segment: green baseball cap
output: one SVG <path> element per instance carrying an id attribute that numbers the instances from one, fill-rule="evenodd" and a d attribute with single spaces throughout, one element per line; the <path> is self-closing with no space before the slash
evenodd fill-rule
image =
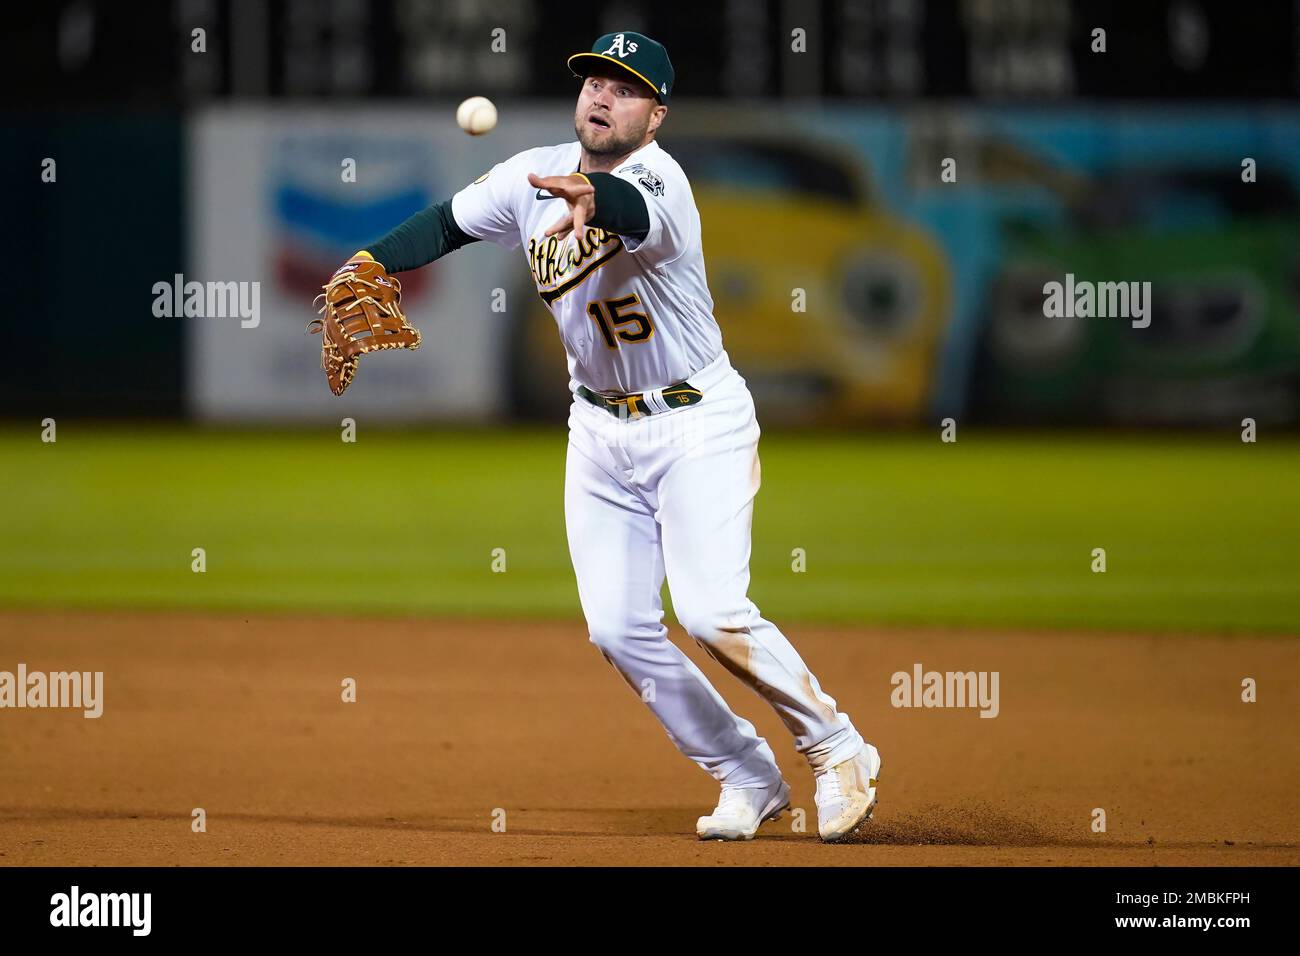
<path id="1" fill-rule="evenodd" d="M 674 71 L 664 45 L 640 33 L 626 31 L 602 36 L 595 43 L 590 52 L 574 54 L 567 59 L 568 66 L 575 75 L 582 77 L 594 72 L 597 66 L 612 63 L 646 83 L 661 104 L 666 104 L 671 93 L 674 80 Z"/>

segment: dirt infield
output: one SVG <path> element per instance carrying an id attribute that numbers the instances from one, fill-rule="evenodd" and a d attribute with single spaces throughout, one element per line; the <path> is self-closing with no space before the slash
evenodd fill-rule
<path id="1" fill-rule="evenodd" d="M 1002 634 L 791 628 L 789 633 L 827 689 L 882 752 L 881 805 L 860 843 L 827 847 L 817 840 L 811 777 L 772 711 L 675 630 L 674 638 L 771 743 L 809 820 L 805 833 L 793 831 L 791 815 L 765 826 L 752 844 L 700 844 L 693 821 L 716 801 L 715 783 L 678 754 L 656 722 L 586 640 L 582 625 L 152 614 L 0 613 L 0 671 L 104 671 L 104 713 L 96 720 L 71 710 L 0 709 L 0 865 L 771 864 L 1300 865 L 1300 643 L 1291 638 Z M 969 709 L 895 709 L 889 676 L 919 662 L 928 670 L 994 670 L 1000 673 L 1000 714 L 990 720 Z M 1258 703 L 1240 700 L 1244 677 L 1258 681 Z M 341 701 L 341 681 L 357 680 L 357 703 Z M 191 812 L 206 811 L 207 833 L 192 833 Z M 1106 833 L 1092 832 L 1093 808 L 1106 810 Z M 493 832 L 494 811 L 505 813 L 506 832 Z"/>

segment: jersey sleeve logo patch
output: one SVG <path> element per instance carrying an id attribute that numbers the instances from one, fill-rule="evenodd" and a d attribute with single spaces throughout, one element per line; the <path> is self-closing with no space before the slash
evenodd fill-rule
<path id="1" fill-rule="evenodd" d="M 638 175 L 638 181 L 651 195 L 660 196 L 664 195 L 665 188 L 663 180 L 653 171 L 641 164 L 636 164 L 619 171 Z"/>

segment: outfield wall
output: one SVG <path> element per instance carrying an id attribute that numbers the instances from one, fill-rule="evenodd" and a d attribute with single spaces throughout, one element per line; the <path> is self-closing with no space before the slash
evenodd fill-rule
<path id="1" fill-rule="evenodd" d="M 685 103 L 674 107 L 661 139 L 688 171 L 702 216 L 709 278 L 728 350 L 753 386 L 765 424 L 917 424 L 951 416 L 962 421 L 1154 425 L 1300 422 L 1300 113 L 1290 108 L 1111 107 L 1014 110 L 932 105 L 905 110 L 788 110 Z M 3 414 L 181 415 L 204 422 L 335 422 L 344 415 L 382 415 L 386 421 L 484 423 L 524 418 L 563 421 L 565 373 L 552 321 L 531 289 L 520 254 L 475 243 L 438 265 L 403 276 L 409 315 L 426 336 L 421 352 L 368 358 L 344 399 L 329 396 L 318 365 L 320 341 L 303 334 L 317 287 L 337 263 L 411 213 L 451 194 L 498 161 L 528 146 L 568 140 L 569 105 L 552 101 L 502 101 L 500 127 L 487 137 L 467 138 L 453 125 L 451 102 L 402 107 L 219 106 L 178 114 L 47 116 L 14 123 L 22 155 L 49 153 L 59 159 L 59 182 L 19 193 L 16 221 L 33 224 L 4 237 L 10 257 L 35 269 L 14 291 L 20 363 L 0 384 Z M 257 284 L 259 317 L 157 315 L 157 283 Z M 1046 283 L 1148 285 L 1146 323 L 1124 316 L 1044 312 Z M 31 177 L 9 154 L 10 173 Z"/>

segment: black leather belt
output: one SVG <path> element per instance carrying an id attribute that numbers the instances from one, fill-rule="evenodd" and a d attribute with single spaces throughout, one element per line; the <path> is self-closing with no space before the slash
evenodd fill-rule
<path id="1" fill-rule="evenodd" d="M 654 414 L 655 410 L 646 399 L 645 393 L 639 393 L 615 396 L 603 396 L 579 384 L 577 394 L 592 404 L 603 409 L 620 418 L 636 417 Z M 703 400 L 703 394 L 688 382 L 682 382 L 662 389 L 662 399 L 670 410 L 677 407 L 693 405 Z"/>

